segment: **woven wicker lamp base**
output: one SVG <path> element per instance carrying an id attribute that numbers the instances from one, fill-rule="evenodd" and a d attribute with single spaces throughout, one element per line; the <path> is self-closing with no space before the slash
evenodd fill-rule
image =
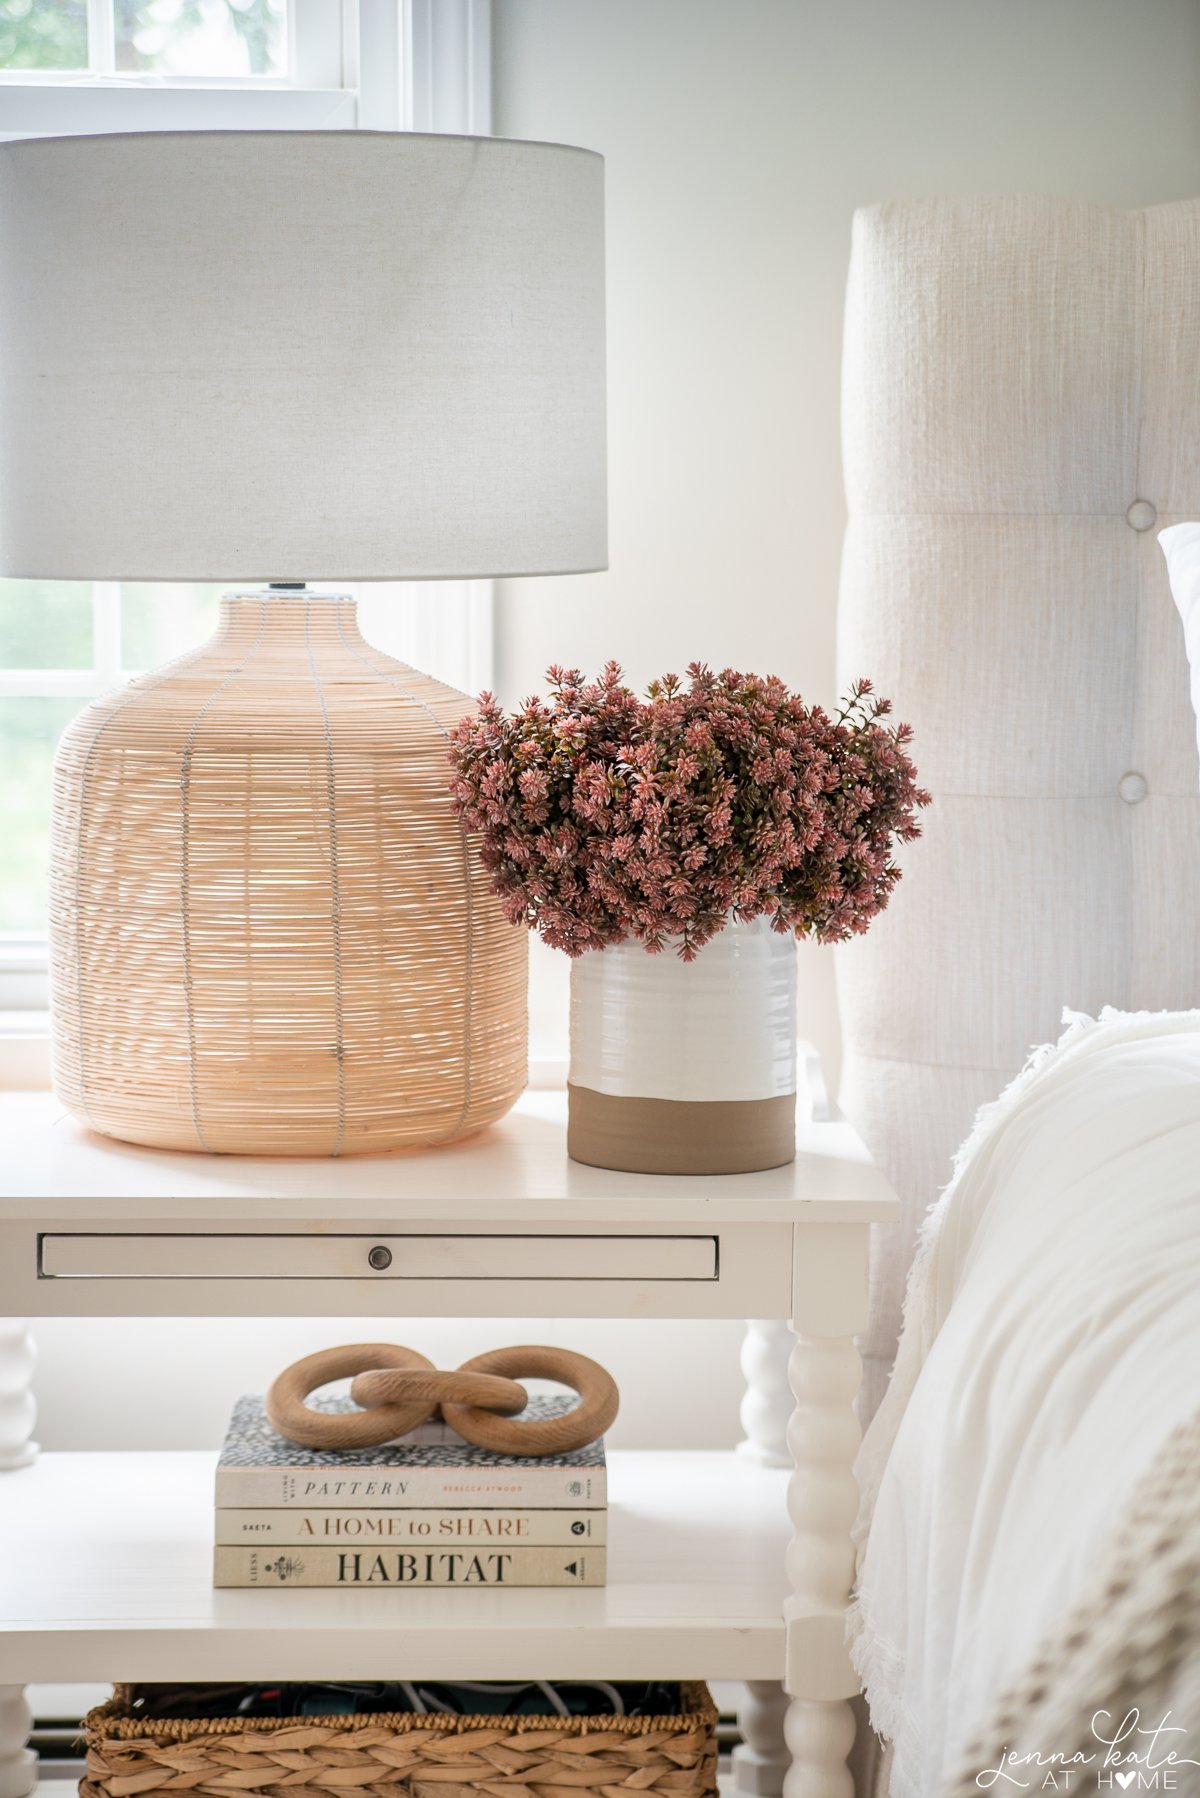
<path id="1" fill-rule="evenodd" d="M 370 647 L 358 631 L 353 600 L 255 594 L 224 599 L 218 634 L 197 652 L 88 707 L 65 733 L 56 761 L 51 880 L 52 988 L 55 1090 L 70 1110 L 100 1133 L 173 1149 L 272 1155 L 342 1155 L 454 1141 L 501 1117 L 525 1085 L 527 935 L 508 924 L 448 800 L 447 733 L 470 701 Z"/>

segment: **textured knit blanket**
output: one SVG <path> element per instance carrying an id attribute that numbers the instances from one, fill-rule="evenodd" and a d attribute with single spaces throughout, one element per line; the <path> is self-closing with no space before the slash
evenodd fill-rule
<path id="1" fill-rule="evenodd" d="M 1200 1709 L 1197 1705 L 1196 1421 L 1200 1359 L 1200 1012 L 1129 1016 L 1107 1012 L 1098 1020 L 1075 1018 L 1058 1044 L 1038 1052 L 1004 1096 L 982 1114 L 925 1229 L 910 1283 L 897 1372 L 860 1455 L 860 1567 L 852 1646 L 876 1727 L 894 1743 L 891 1798 L 933 1798 L 942 1792 L 1155 1789 L 1200 1793 Z M 1165 1785 L 1168 1753 L 1176 1754 L 1175 1786 Z"/>
<path id="2" fill-rule="evenodd" d="M 1158 1790 L 1200 1794 L 1200 1412 L 1170 1435 L 1097 1558 L 1083 1594 L 1050 1633 L 1029 1666 L 994 1705 L 947 1786 L 945 1798 L 968 1798 L 982 1789 L 1048 1791 Z"/>

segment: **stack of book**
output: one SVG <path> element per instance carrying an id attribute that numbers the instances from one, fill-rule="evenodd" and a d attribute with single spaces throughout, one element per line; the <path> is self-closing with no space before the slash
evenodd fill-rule
<path id="1" fill-rule="evenodd" d="M 605 1584 L 607 1502 L 604 1439 L 567 1453 L 533 1459 L 502 1455 L 470 1445 L 443 1423 L 427 1423 L 396 1442 L 372 1449 L 333 1452 L 300 1447 L 281 1437 L 268 1422 L 261 1396 L 247 1395 L 237 1400 L 216 1473 L 215 1587 L 503 1587 L 596 1586 Z M 571 1400 L 533 1398 L 526 1416 L 559 1415 Z M 355 1410 L 347 1396 L 309 1399 L 314 1409 Z"/>

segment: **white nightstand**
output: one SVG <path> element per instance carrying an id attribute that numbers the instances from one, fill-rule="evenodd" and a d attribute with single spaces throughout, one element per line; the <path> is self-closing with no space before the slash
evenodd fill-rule
<path id="1" fill-rule="evenodd" d="M 740 1453 L 613 1453 L 610 1459 L 610 1585 L 597 1591 L 409 1592 L 399 1610 L 373 1592 L 212 1590 L 212 1454 L 44 1454 L 0 1478 L 0 1798 L 19 1798 L 32 1788 L 21 1686 L 31 1682 L 396 1677 L 692 1677 L 749 1681 L 734 1781 L 746 1794 L 849 1798 L 850 1697 L 858 1688 L 843 1641 L 851 1571 L 859 1360 L 852 1338 L 866 1323 L 868 1225 L 894 1218 L 899 1202 L 847 1124 L 808 1125 L 793 1166 L 765 1173 L 702 1179 L 611 1174 L 566 1159 L 562 1095 L 531 1092 L 502 1124 L 456 1148 L 378 1159 L 272 1161 L 162 1153 L 119 1144 L 81 1131 L 48 1096 L 0 1098 L 0 1313 L 9 1316 L 461 1316 L 753 1319 L 746 1347 L 748 1441 Z M 30 1361 L 23 1322 L 0 1326 L 0 1454 L 21 1461 Z M 366 1256 L 379 1243 L 393 1251 L 388 1268 L 373 1272 Z M 792 1475 L 778 1468 L 782 1400 Z M 783 1389 L 777 1335 L 795 1336 Z"/>

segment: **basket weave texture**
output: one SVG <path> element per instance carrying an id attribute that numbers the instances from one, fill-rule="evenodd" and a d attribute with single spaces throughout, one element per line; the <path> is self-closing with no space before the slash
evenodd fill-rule
<path id="1" fill-rule="evenodd" d="M 280 1798 L 298 1790 L 342 1796 L 351 1789 L 387 1798 L 462 1798 L 483 1793 L 502 1798 L 630 1798 L 631 1793 L 662 1793 L 677 1798 L 716 1798 L 717 1711 L 704 1683 L 684 1684 L 682 1713 L 657 1717 L 518 1717 L 393 1714 L 271 1719 L 150 1720 L 131 1714 L 134 1687 L 117 1685 L 112 1698 L 85 1718 L 87 1757 L 80 1798 L 134 1798 L 134 1794 L 187 1792 L 231 1798 L 248 1793 Z"/>
<path id="2" fill-rule="evenodd" d="M 472 841 L 450 807 L 448 732 L 471 704 L 465 696 L 374 650 L 359 633 L 351 598 L 227 597 L 218 634 L 196 652 L 87 707 L 66 731 L 56 758 L 51 864 L 51 956 L 55 1089 L 70 1111 L 102 1133 L 157 1147 L 249 1154 L 338 1155 L 455 1141 L 503 1115 L 525 1084 L 527 937 L 506 921 Z"/>

